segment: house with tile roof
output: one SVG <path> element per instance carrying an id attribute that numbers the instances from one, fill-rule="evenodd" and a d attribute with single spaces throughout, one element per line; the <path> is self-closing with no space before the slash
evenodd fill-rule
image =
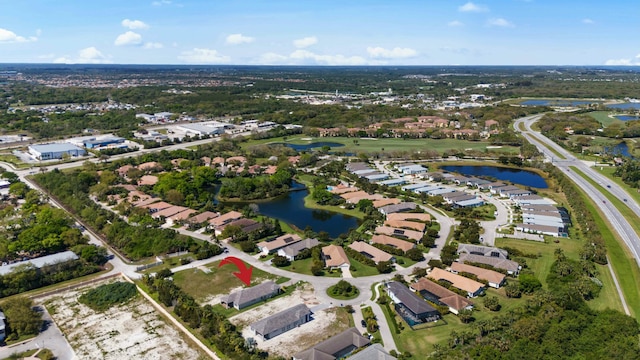
<path id="1" fill-rule="evenodd" d="M 416 246 L 415 243 L 398 239 L 390 236 L 380 234 L 372 235 L 371 242 L 374 243 L 385 245 L 402 250 L 404 252 L 414 248 Z"/>
<path id="2" fill-rule="evenodd" d="M 381 234 L 396 237 L 402 239 L 408 239 L 417 242 L 421 240 L 423 236 L 423 233 L 419 231 L 405 229 L 401 229 L 387 226 L 376 226 L 374 233 Z"/>
<path id="3" fill-rule="evenodd" d="M 360 253 L 374 261 L 377 264 L 383 261 L 395 261 L 394 256 L 364 242 L 360 241 L 356 241 L 349 245 L 349 249 L 350 248 Z"/>
<path id="4" fill-rule="evenodd" d="M 322 253 L 323 259 L 325 263 L 325 267 L 332 269 L 337 269 L 344 268 L 348 269 L 350 266 L 350 262 L 343 248 L 339 246 L 331 244 L 322 248 Z"/>
<path id="5" fill-rule="evenodd" d="M 480 280 L 486 281 L 488 285 L 495 288 L 499 288 L 504 285 L 506 281 L 506 277 L 504 274 L 488 269 L 478 267 L 462 263 L 456 262 L 451 263 L 451 270 L 454 274 L 467 273 L 474 275 Z"/>
<path id="6" fill-rule="evenodd" d="M 302 240 L 300 236 L 296 234 L 285 234 L 278 237 L 271 241 L 262 241 L 255 245 L 260 249 L 263 254 L 267 255 L 271 253 L 276 252 L 280 249 L 286 246 L 293 244 Z"/>
<path id="7" fill-rule="evenodd" d="M 463 310 L 471 310 L 474 305 L 472 301 L 440 285 L 433 281 L 426 278 L 421 278 L 416 282 L 410 285 L 411 289 L 417 292 L 426 299 L 438 305 L 447 306 L 452 314 L 457 314 Z"/>
<path id="8" fill-rule="evenodd" d="M 383 225 L 395 228 L 400 228 L 413 230 L 424 233 L 426 227 L 426 223 L 408 221 L 402 220 L 392 220 L 386 219 Z"/>
<path id="9" fill-rule="evenodd" d="M 319 241 L 314 238 L 307 238 L 303 240 L 286 246 L 279 249 L 277 252 L 278 255 L 286 257 L 289 261 L 293 261 L 298 254 L 303 250 L 312 248 L 319 245 Z"/>
<path id="10" fill-rule="evenodd" d="M 424 213 L 394 213 L 392 214 L 388 214 L 386 218 L 388 219 L 386 220 L 405 221 L 409 221 L 414 220 L 412 221 L 430 222 L 431 218 L 430 214 Z"/>
<path id="11" fill-rule="evenodd" d="M 455 274 L 439 268 L 433 268 L 426 277 L 438 281 L 445 281 L 455 288 L 462 290 L 466 292 L 468 297 L 471 298 L 477 297 L 483 293 L 485 289 L 484 284 L 478 282 L 468 278 Z"/>

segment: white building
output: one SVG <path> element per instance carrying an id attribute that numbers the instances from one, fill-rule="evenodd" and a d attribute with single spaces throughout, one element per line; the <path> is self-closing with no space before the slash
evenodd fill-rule
<path id="1" fill-rule="evenodd" d="M 50 144 L 41 144 L 31 145 L 28 147 L 30 155 L 37 160 L 41 160 L 62 159 L 65 154 L 69 156 L 75 157 L 82 156 L 86 155 L 86 151 L 83 149 L 74 145 L 66 143 L 52 143 Z"/>

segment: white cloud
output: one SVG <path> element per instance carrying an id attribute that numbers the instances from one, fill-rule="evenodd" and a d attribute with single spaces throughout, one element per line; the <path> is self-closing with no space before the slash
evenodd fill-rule
<path id="1" fill-rule="evenodd" d="M 0 28 L 0 43 L 4 43 L 3 42 L 7 43 L 26 42 L 32 42 L 37 41 L 37 37 L 32 36 L 30 37 L 26 37 L 17 35 L 17 34 L 12 31 L 6 29 Z"/>
<path id="2" fill-rule="evenodd" d="M 216 50 L 203 48 L 195 48 L 190 51 L 183 51 L 178 57 L 178 59 L 188 63 L 205 64 L 220 64 L 229 63 L 231 59 L 229 56 L 224 56 L 219 54 Z"/>
<path id="3" fill-rule="evenodd" d="M 490 26 L 505 27 L 515 27 L 515 25 L 509 21 L 503 18 L 493 18 L 488 21 L 488 25 Z"/>
<path id="4" fill-rule="evenodd" d="M 461 21 L 455 20 L 454 21 L 450 21 L 447 25 L 451 27 L 457 27 L 464 26 L 464 25 Z"/>
<path id="5" fill-rule="evenodd" d="M 161 43 L 157 42 L 148 42 L 144 44 L 143 48 L 146 49 L 160 49 L 164 47 L 165 46 Z"/>
<path id="6" fill-rule="evenodd" d="M 228 44 L 233 44 L 233 45 L 249 43 L 253 42 L 255 40 L 253 37 L 245 36 L 239 33 L 237 34 L 232 34 L 228 36 L 227 35 L 226 42 Z"/>
<path id="7" fill-rule="evenodd" d="M 169 0 L 160 0 L 158 1 L 153 1 L 152 4 L 154 6 L 158 6 L 169 5 L 173 2 Z"/>
<path id="8" fill-rule="evenodd" d="M 271 52 L 267 53 L 265 53 L 260 56 L 257 61 L 257 64 L 269 65 L 278 64 L 286 64 L 288 60 L 288 57 L 286 56 Z"/>
<path id="9" fill-rule="evenodd" d="M 582 20 L 582 23 L 585 24 L 594 24 L 594 21 L 593 20 L 589 18 L 586 18 Z"/>
<path id="10" fill-rule="evenodd" d="M 640 54 L 635 58 L 639 60 L 637 61 L 632 60 L 634 59 L 610 59 L 605 62 L 605 65 L 616 66 L 640 66 Z"/>
<path id="11" fill-rule="evenodd" d="M 392 49 L 388 49 L 381 47 L 367 47 L 367 52 L 370 56 L 374 58 L 393 59 L 406 58 L 413 57 L 417 55 L 417 51 L 413 49 L 409 48 L 404 48 L 396 47 Z"/>
<path id="12" fill-rule="evenodd" d="M 125 27 L 132 30 L 139 29 L 148 29 L 150 26 L 142 21 L 138 20 L 136 20 L 124 19 L 121 23 L 123 27 Z"/>
<path id="13" fill-rule="evenodd" d="M 83 64 L 103 64 L 112 63 L 112 61 L 95 47 L 90 47 L 82 49 L 78 52 L 78 57 L 74 59 L 68 56 L 59 57 L 53 60 L 54 63 L 63 63 L 72 64 L 76 63 Z"/>
<path id="14" fill-rule="evenodd" d="M 313 36 L 309 37 L 307 37 L 299 39 L 294 40 L 293 43 L 295 47 L 300 48 L 304 48 L 308 47 L 317 43 L 318 41 L 317 37 Z"/>
<path id="15" fill-rule="evenodd" d="M 124 33 L 119 35 L 113 43 L 117 46 L 123 46 L 140 45 L 142 42 L 142 36 L 139 34 L 132 31 L 128 31 Z"/>
<path id="16" fill-rule="evenodd" d="M 467 3 L 463 5 L 458 7 L 459 12 L 486 12 L 490 10 L 486 7 L 487 6 L 475 4 L 472 2 L 467 2 Z"/>
<path id="17" fill-rule="evenodd" d="M 307 50 L 297 50 L 290 54 L 289 58 L 293 60 L 298 63 L 309 63 L 325 65 L 367 65 L 367 61 L 364 57 L 356 56 L 347 57 L 339 54 L 337 55 L 326 55 L 316 54 Z"/>

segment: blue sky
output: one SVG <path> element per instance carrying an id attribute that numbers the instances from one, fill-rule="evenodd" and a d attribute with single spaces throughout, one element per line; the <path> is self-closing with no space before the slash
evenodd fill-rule
<path id="1" fill-rule="evenodd" d="M 427 0 L 296 0 L 7 0 L 0 0 L 0 62 L 60 63 L 171 64 L 359 65 L 640 65 L 640 3 L 636 0 L 599 1 L 595 0 L 490 0 L 483 1 Z"/>

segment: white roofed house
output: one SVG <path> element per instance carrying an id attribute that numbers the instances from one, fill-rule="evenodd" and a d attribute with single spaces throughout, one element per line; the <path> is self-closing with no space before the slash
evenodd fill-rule
<path id="1" fill-rule="evenodd" d="M 286 257 L 289 261 L 293 261 L 300 252 L 305 249 L 310 249 L 318 245 L 319 241 L 314 238 L 308 238 L 301 241 L 296 242 L 281 248 L 277 250 L 277 255 Z"/>
<path id="2" fill-rule="evenodd" d="M 263 254 L 267 255 L 271 253 L 275 252 L 282 248 L 300 241 L 303 239 L 299 235 L 295 234 L 285 234 L 271 241 L 263 241 L 258 243 L 257 246 Z"/>
<path id="3" fill-rule="evenodd" d="M 281 292 L 281 287 L 272 281 L 266 281 L 266 282 L 250 287 L 241 289 L 221 298 L 221 304 L 228 308 L 232 307 L 238 310 L 242 309 L 275 296 Z"/>

